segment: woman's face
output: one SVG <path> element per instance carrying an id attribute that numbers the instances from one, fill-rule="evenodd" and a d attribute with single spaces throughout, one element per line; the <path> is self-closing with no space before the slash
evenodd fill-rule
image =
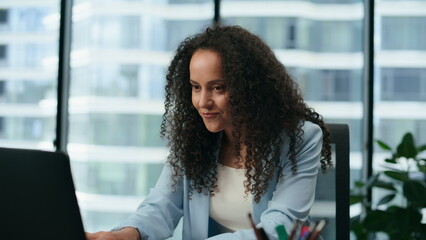
<path id="1" fill-rule="evenodd" d="M 210 50 L 196 50 L 192 56 L 189 67 L 190 73 L 190 82 L 192 86 L 192 103 L 202 118 L 207 129 L 211 132 L 218 132 L 224 130 L 228 136 L 231 136 L 232 130 L 231 114 L 229 100 L 229 93 L 226 87 L 222 72 L 222 63 L 221 58 L 217 52 Z"/>

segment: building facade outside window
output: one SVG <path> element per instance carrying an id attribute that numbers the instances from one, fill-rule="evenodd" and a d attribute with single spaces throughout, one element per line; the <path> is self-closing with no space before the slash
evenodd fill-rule
<path id="1" fill-rule="evenodd" d="M 59 19 L 50 16 L 58 13 L 59 1 L 53 0 L 49 1 L 33 1 L 22 4 L 18 1 L 3 1 L 0 7 L 0 116 L 2 128 L 0 135 L 0 146 L 46 149 L 53 150 L 53 141 L 55 137 L 56 114 L 57 74 L 58 31 L 53 27 L 59 24 Z"/>

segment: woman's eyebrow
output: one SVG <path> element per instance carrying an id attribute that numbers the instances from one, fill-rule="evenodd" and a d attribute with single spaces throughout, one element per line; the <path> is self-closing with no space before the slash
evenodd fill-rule
<path id="1" fill-rule="evenodd" d="M 216 80 L 212 80 L 207 83 L 209 84 L 223 83 L 226 82 L 222 79 L 214 79 Z"/>
<path id="2" fill-rule="evenodd" d="M 219 83 L 223 83 L 226 81 L 222 79 L 213 79 L 215 80 L 211 80 L 206 83 L 209 85 L 211 85 Z M 191 80 L 189 81 L 193 84 L 199 84 L 197 81 L 189 79 Z"/>

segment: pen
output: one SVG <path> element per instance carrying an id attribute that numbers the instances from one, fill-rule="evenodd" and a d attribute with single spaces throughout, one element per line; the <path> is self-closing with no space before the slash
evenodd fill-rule
<path id="1" fill-rule="evenodd" d="M 326 224 L 326 220 L 323 219 L 319 221 L 319 222 L 313 231 L 312 235 L 311 236 L 308 240 L 316 240 L 324 228 Z"/>
<path id="2" fill-rule="evenodd" d="M 288 235 L 286 230 L 284 226 L 282 225 L 278 225 L 277 227 L 276 225 L 276 230 L 278 237 L 279 240 L 288 240 Z"/>
<path id="3" fill-rule="evenodd" d="M 291 229 L 290 235 L 288 239 L 289 240 L 294 240 L 293 238 L 295 237 L 297 229 L 299 225 L 299 221 L 297 219 L 293 226 L 292 231 Z"/>
<path id="4" fill-rule="evenodd" d="M 250 223 L 255 233 L 257 240 L 262 240 L 262 238 L 261 234 L 257 228 L 256 229 L 255 223 L 254 223 L 252 218 L 251 213 L 248 213 L 248 218 L 249 216 Z"/>
<path id="5" fill-rule="evenodd" d="M 263 228 L 260 228 L 258 229 L 261 236 L 261 239 L 264 240 L 269 240 L 268 235 L 267 237 L 266 233 Z"/>
<path id="6" fill-rule="evenodd" d="M 309 226 L 303 225 L 305 226 L 302 226 L 300 233 L 300 238 L 298 239 L 303 240 L 307 240 L 311 232 L 311 228 Z"/>
<path id="7" fill-rule="evenodd" d="M 309 228 L 308 226 L 308 231 L 304 237 L 303 239 L 306 240 L 312 239 L 311 238 L 314 231 L 318 225 L 319 222 L 317 221 L 312 227 L 312 224 Z"/>

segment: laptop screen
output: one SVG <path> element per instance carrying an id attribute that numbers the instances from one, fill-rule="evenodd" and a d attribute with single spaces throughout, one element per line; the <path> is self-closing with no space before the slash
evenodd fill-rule
<path id="1" fill-rule="evenodd" d="M 76 196 L 70 168 L 69 158 L 66 154 L 57 152 L 50 152 L 35 150 L 0 148 L 0 236 L 10 236 L 10 239 L 52 239 L 71 240 L 85 239 L 84 231 Z"/>

